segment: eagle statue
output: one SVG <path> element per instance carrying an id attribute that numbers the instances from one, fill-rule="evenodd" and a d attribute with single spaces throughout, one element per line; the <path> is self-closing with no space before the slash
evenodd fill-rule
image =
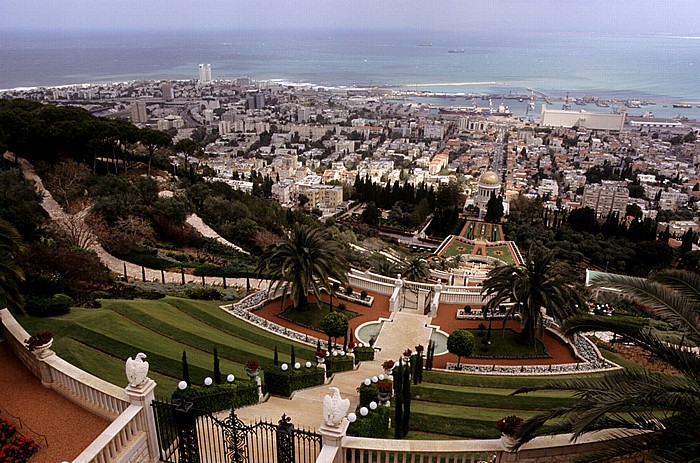
<path id="1" fill-rule="evenodd" d="M 144 353 L 139 352 L 133 360 L 130 356 L 128 359 L 125 366 L 126 374 L 130 387 L 137 388 L 144 384 L 146 381 L 149 368 L 148 362 L 143 360 L 147 357 Z"/>
<path id="2" fill-rule="evenodd" d="M 323 415 L 324 421 L 327 426 L 334 427 L 340 426 L 344 417 L 345 417 L 350 406 L 350 400 L 347 398 L 343 399 L 340 395 L 339 389 L 335 387 L 328 388 L 332 391 L 333 396 L 326 395 L 323 400 Z"/>

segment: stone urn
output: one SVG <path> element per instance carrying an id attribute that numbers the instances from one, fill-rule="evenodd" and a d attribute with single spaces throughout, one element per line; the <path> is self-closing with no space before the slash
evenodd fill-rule
<path id="1" fill-rule="evenodd" d="M 500 439 L 503 446 L 506 451 L 510 452 L 514 451 L 512 449 L 516 443 L 516 440 L 514 436 L 509 434 L 501 433 L 501 437 Z"/>
<path id="2" fill-rule="evenodd" d="M 254 380 L 259 376 L 259 368 L 254 370 L 251 369 L 246 367 L 245 370 L 246 373 L 249 378 L 249 379 Z"/>
<path id="3" fill-rule="evenodd" d="M 392 397 L 392 393 L 390 392 L 378 392 L 377 397 L 379 401 L 382 405 L 387 405 Z"/>
<path id="4" fill-rule="evenodd" d="M 50 349 L 51 347 L 53 342 L 53 338 L 52 337 L 49 341 L 44 344 L 36 346 L 33 348 L 32 352 L 37 358 L 42 359 L 46 357 L 50 354 Z"/>

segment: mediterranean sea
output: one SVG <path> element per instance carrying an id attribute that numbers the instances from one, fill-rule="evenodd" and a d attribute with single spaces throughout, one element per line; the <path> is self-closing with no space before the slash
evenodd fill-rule
<path id="1" fill-rule="evenodd" d="M 531 88 L 556 98 L 593 96 L 601 98 L 658 102 L 653 109 L 657 116 L 679 116 L 697 117 L 700 104 L 700 36 L 607 35 L 500 31 L 495 20 L 493 26 L 476 30 L 333 30 L 239 30 L 144 32 L 0 32 L 0 89 L 85 83 L 102 83 L 143 79 L 197 79 L 197 63 L 211 63 L 213 78 L 225 80 L 247 75 L 257 80 L 275 79 L 329 86 L 392 86 L 399 90 L 527 95 Z M 437 98 L 437 103 L 468 106 L 471 102 Z M 672 108 L 673 102 L 690 104 L 692 108 Z M 588 110 L 595 111 L 595 105 L 588 104 Z"/>

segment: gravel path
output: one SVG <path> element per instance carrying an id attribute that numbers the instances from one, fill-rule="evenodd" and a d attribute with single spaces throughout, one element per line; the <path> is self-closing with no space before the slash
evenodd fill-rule
<path id="1" fill-rule="evenodd" d="M 41 448 L 31 459 L 31 463 L 55 463 L 65 461 L 72 461 L 105 430 L 109 422 L 83 409 L 54 391 L 43 387 L 40 382 L 22 363 L 13 353 L 6 342 L 0 342 L 0 363 L 2 371 L 0 375 L 0 417 L 5 411 L 21 418 L 23 427 L 11 416 L 3 417 L 13 422 L 22 433 L 36 441 Z M 39 433 L 45 435 L 48 441 L 48 448 L 42 438 L 33 433 Z"/>

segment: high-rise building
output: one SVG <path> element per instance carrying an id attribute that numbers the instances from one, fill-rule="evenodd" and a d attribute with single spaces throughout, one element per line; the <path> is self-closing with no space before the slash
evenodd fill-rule
<path id="1" fill-rule="evenodd" d="M 246 99 L 247 105 L 247 109 L 260 109 L 264 108 L 265 104 L 265 97 L 264 93 L 260 92 L 255 92 L 253 93 L 248 93 Z"/>
<path id="2" fill-rule="evenodd" d="M 168 83 L 164 83 L 161 85 L 161 89 L 162 95 L 164 100 L 169 101 L 173 100 L 174 98 L 174 93 L 173 89 L 172 84 Z"/>
<path id="3" fill-rule="evenodd" d="M 204 84 L 212 82 L 211 64 L 205 64 L 201 63 L 203 64 L 199 64 L 199 83 Z"/>
<path id="4" fill-rule="evenodd" d="M 605 216 L 611 212 L 617 212 L 624 215 L 629 199 L 629 191 L 624 182 L 602 181 L 601 184 L 590 184 L 585 186 L 583 196 L 582 207 L 588 207 L 595 210 L 596 214 L 600 216 Z"/>
<path id="5" fill-rule="evenodd" d="M 146 107 L 146 103 L 143 101 L 133 101 L 131 104 L 131 119 L 132 123 L 145 123 L 148 121 L 148 117 Z"/>

